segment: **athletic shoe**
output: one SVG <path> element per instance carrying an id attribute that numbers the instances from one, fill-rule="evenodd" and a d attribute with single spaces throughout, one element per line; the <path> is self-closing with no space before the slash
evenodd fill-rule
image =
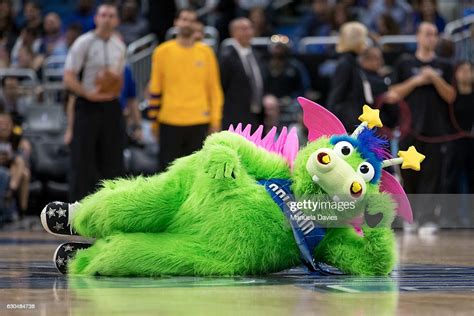
<path id="1" fill-rule="evenodd" d="M 69 242 L 68 243 L 64 243 L 59 246 L 56 250 L 54 254 L 54 262 L 57 270 L 63 274 L 67 274 L 67 266 L 71 259 L 72 260 L 78 250 L 87 249 L 93 245 L 89 243 Z"/>
<path id="2" fill-rule="evenodd" d="M 77 235 L 77 233 L 72 229 L 71 225 L 71 221 L 72 215 L 76 209 L 80 205 L 78 202 L 70 204 L 63 202 L 51 202 L 45 206 L 40 215 L 43 228 L 48 232 L 54 235 Z"/>

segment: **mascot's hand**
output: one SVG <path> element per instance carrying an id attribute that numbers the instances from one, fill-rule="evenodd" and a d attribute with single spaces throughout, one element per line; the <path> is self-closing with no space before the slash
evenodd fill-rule
<path id="1" fill-rule="evenodd" d="M 209 175 L 213 179 L 237 179 L 239 175 L 241 167 L 239 157 L 235 150 L 223 145 L 216 144 L 205 149 L 205 160 L 203 163 L 204 172 Z"/>

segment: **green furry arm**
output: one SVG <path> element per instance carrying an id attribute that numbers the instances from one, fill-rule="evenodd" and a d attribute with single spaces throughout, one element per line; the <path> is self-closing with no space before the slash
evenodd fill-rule
<path id="1" fill-rule="evenodd" d="M 208 137 L 204 144 L 203 151 L 216 151 L 215 148 L 219 148 L 226 147 L 236 153 L 239 157 L 240 163 L 247 173 L 257 179 L 280 178 L 290 178 L 290 169 L 284 158 L 260 148 L 255 145 L 241 136 L 227 131 L 219 132 Z"/>
<path id="2" fill-rule="evenodd" d="M 395 213 L 396 203 L 389 194 L 379 192 L 373 193 L 369 193 L 366 198 L 366 203 L 365 224 L 371 227 L 390 227 L 394 219 Z"/>
<path id="3" fill-rule="evenodd" d="M 394 235 L 390 228 L 383 227 L 381 228 L 363 228 L 364 236 L 360 236 L 355 232 L 353 228 L 333 228 L 328 230 L 323 240 L 316 249 L 314 254 L 316 259 L 334 266 L 346 273 L 357 275 L 386 275 L 390 273 L 395 265 L 397 260 L 396 243 Z"/>

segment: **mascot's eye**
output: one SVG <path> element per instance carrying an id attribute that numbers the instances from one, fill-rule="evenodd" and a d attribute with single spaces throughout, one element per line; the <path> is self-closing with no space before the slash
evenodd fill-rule
<path id="1" fill-rule="evenodd" d="M 336 154 L 342 158 L 345 158 L 351 155 L 354 150 L 354 147 L 349 142 L 345 141 L 341 141 L 337 143 L 336 143 L 334 147 L 334 150 Z"/>
<path id="2" fill-rule="evenodd" d="M 375 170 L 373 166 L 368 162 L 364 162 L 360 164 L 358 168 L 358 172 L 366 182 L 368 182 L 372 180 L 374 178 L 375 174 Z"/>

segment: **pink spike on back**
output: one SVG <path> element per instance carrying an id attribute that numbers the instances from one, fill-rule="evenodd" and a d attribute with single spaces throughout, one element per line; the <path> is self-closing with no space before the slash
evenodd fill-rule
<path id="1" fill-rule="evenodd" d="M 285 158 L 289 163 L 291 168 L 293 168 L 294 161 L 299 150 L 299 141 L 296 128 L 293 127 L 288 134 L 286 141 L 283 148 L 282 153 Z"/>
<path id="2" fill-rule="evenodd" d="M 256 145 L 261 146 L 261 143 L 262 139 L 261 139 L 264 127 L 263 125 L 260 125 L 258 128 L 251 137 L 250 140 L 256 144 Z"/>
<path id="3" fill-rule="evenodd" d="M 228 131 L 233 132 L 234 132 L 234 128 L 232 124 L 231 124 L 228 129 Z"/>
<path id="4" fill-rule="evenodd" d="M 401 185 L 396 178 L 386 171 L 382 169 L 382 175 L 380 183 L 380 191 L 390 193 L 395 201 L 397 202 L 397 215 L 401 217 L 411 224 L 413 221 L 413 216 L 411 206 L 407 196 L 404 190 Z"/>
<path id="5" fill-rule="evenodd" d="M 240 123 L 238 123 L 237 127 L 236 127 L 234 132 L 240 135 L 242 134 L 242 124 Z"/>
<path id="6" fill-rule="evenodd" d="M 329 136 L 335 134 L 346 134 L 346 130 L 340 120 L 332 113 L 320 105 L 314 102 L 302 97 L 298 97 L 298 101 L 303 109 L 303 121 L 309 132 L 308 137 L 308 141 L 313 141 L 323 136 Z"/>
<path id="7" fill-rule="evenodd" d="M 282 152 L 284 144 L 285 144 L 287 136 L 287 128 L 285 127 L 283 127 L 277 140 L 275 143 L 274 152 L 278 153 Z"/>
<path id="8" fill-rule="evenodd" d="M 252 128 L 251 124 L 247 124 L 247 125 L 243 131 L 242 132 L 242 136 L 243 136 L 248 139 L 250 139 L 251 128 Z"/>
<path id="9" fill-rule="evenodd" d="M 276 127 L 272 127 L 272 128 L 266 135 L 262 140 L 262 144 L 261 146 L 265 149 L 272 152 L 274 147 L 275 137 L 277 130 L 277 128 Z"/>

